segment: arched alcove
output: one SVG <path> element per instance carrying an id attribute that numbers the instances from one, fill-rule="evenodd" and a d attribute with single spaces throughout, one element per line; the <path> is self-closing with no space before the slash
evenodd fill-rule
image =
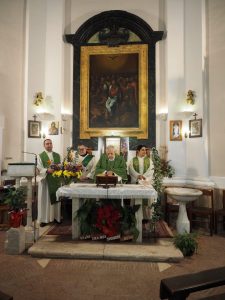
<path id="1" fill-rule="evenodd" d="M 93 136 L 89 139 L 80 139 L 80 125 L 81 117 L 80 113 L 81 93 L 81 70 L 83 66 L 83 63 L 81 59 L 81 47 L 86 46 L 94 46 L 121 47 L 128 45 L 138 45 L 136 46 L 146 45 L 147 53 L 146 59 L 147 69 L 146 73 L 147 85 L 146 93 L 147 101 L 146 111 L 147 109 L 147 137 L 138 139 L 133 136 L 133 137 L 129 139 L 130 149 L 135 149 L 136 145 L 142 143 L 146 144 L 151 147 L 155 146 L 156 140 L 155 90 L 155 46 L 156 42 L 162 39 L 163 33 L 162 31 L 154 31 L 146 22 L 136 15 L 120 10 L 114 10 L 112 11 L 106 11 L 96 15 L 89 19 L 73 34 L 66 35 L 66 41 L 74 46 L 73 67 L 73 145 L 75 146 L 81 142 L 94 149 L 97 151 L 98 139 Z M 139 124 L 141 121 L 144 113 L 143 108 L 140 108 L 139 115 Z M 84 109 L 90 109 L 86 105 Z M 143 91 L 146 86 L 142 86 Z"/>

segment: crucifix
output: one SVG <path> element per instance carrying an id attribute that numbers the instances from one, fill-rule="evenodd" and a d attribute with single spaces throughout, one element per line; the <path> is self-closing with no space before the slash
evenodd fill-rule
<path id="1" fill-rule="evenodd" d="M 194 119 L 195 121 L 198 114 L 196 113 L 193 114 L 193 115 L 195 119 Z"/>
<path id="2" fill-rule="evenodd" d="M 37 118 L 37 115 L 35 114 L 32 116 L 34 120 L 35 122 Z"/>

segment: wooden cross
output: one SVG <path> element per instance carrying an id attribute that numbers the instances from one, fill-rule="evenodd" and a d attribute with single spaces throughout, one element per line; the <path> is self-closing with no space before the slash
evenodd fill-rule
<path id="1" fill-rule="evenodd" d="M 34 120 L 35 122 L 37 118 L 37 115 L 35 114 L 32 116 Z"/>
<path id="2" fill-rule="evenodd" d="M 193 114 L 193 115 L 196 121 L 196 118 L 198 114 L 196 113 Z"/>

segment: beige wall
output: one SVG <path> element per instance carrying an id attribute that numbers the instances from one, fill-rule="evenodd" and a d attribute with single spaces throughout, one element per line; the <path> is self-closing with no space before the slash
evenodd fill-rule
<path id="1" fill-rule="evenodd" d="M 3 144 L 2 146 L 3 150 L 3 168 L 6 167 L 5 163 L 5 157 L 12 158 L 12 160 L 6 160 L 9 162 L 13 160 L 18 162 L 22 156 L 21 152 L 23 147 L 23 124 L 24 120 L 23 89 L 23 79 L 24 43 L 24 33 L 25 11 L 25 1 L 21 0 L 1 0 L 0 5 L 0 86 L 0 115 L 4 115 Z"/>
<path id="2" fill-rule="evenodd" d="M 225 0 L 207 0 L 208 24 L 208 57 L 207 61 L 209 69 L 209 74 L 207 79 L 209 84 L 209 140 L 210 144 L 209 151 L 210 175 L 213 176 L 225 177 L 225 163 L 224 159 L 225 151 L 225 24 L 224 20 L 225 16 Z"/>

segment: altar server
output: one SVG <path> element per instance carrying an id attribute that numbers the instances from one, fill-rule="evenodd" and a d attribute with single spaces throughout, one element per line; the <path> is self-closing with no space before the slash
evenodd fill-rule
<path id="1" fill-rule="evenodd" d="M 52 140 L 50 139 L 45 139 L 43 143 L 45 149 L 42 153 L 38 155 L 37 167 L 39 171 L 39 175 L 41 179 L 38 186 L 38 216 L 37 218 L 40 223 L 40 226 L 44 227 L 47 223 L 55 221 L 57 223 L 61 223 L 61 203 L 56 201 L 56 191 L 60 186 L 60 182 L 59 178 L 51 176 L 55 169 L 52 166 L 55 164 L 60 164 L 61 160 L 60 155 L 57 153 L 52 151 L 53 147 Z"/>

